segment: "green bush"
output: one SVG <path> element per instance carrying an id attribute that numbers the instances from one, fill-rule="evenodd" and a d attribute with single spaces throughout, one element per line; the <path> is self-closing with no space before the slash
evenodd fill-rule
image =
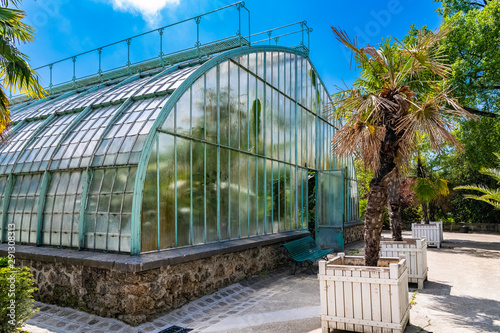
<path id="1" fill-rule="evenodd" d="M 14 267 L 10 265 L 9 258 L 0 258 L 0 318 L 3 318 L 0 322 L 0 333 L 5 333 L 16 332 L 20 330 L 22 326 L 31 315 L 37 311 L 33 309 L 33 292 L 37 290 L 33 285 L 32 275 L 27 267 Z"/>

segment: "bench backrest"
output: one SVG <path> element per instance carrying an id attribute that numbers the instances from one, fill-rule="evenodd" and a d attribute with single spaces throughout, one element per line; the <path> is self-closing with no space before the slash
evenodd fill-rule
<path id="1" fill-rule="evenodd" d="M 284 244 L 285 247 L 289 252 L 292 256 L 296 253 L 301 253 L 310 249 L 317 249 L 318 247 L 316 243 L 312 237 L 308 236 L 303 238 L 288 242 Z"/>

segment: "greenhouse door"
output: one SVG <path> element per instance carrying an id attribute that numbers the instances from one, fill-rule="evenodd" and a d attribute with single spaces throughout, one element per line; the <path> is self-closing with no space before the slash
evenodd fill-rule
<path id="1" fill-rule="evenodd" d="M 343 226 L 343 172 L 339 170 L 333 171 L 318 171 L 317 175 L 316 226 L 316 243 L 322 248 L 332 248 L 335 252 L 344 251 Z"/>

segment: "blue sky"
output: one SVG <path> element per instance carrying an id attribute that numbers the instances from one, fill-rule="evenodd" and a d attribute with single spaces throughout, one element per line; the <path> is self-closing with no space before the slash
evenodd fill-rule
<path id="1" fill-rule="evenodd" d="M 248 0 L 244 2 L 251 12 L 251 32 L 255 33 L 294 22 L 305 20 L 313 30 L 310 42 L 311 51 L 310 56 L 331 94 L 336 91 L 335 86 L 352 83 L 356 74 L 350 67 L 350 53 L 334 39 L 330 26 L 336 26 L 346 30 L 352 36 L 357 36 L 360 43 L 378 44 L 384 36 L 390 35 L 400 39 L 404 36 L 412 24 L 437 28 L 442 21 L 435 11 L 439 4 L 428 0 L 392 0 L 382 1 L 288 0 Z M 21 8 L 27 12 L 26 22 L 35 27 L 37 32 L 36 41 L 27 45 L 22 45 L 21 49 L 30 57 L 31 64 L 36 67 L 92 49 L 233 3 L 226 0 L 25 0 Z M 237 11 L 233 8 L 202 19 L 200 34 L 202 42 L 234 34 L 238 28 Z M 192 46 L 196 41 L 196 26 L 193 21 L 165 31 L 163 42 L 166 50 Z M 132 58 L 145 54 L 156 55 L 159 48 L 159 36 L 151 34 L 132 44 Z M 103 54 L 103 62 L 110 64 L 126 61 L 126 45 L 122 43 Z M 78 58 L 80 75 L 83 67 L 92 72 L 98 67 L 96 53 Z M 71 60 L 58 65 L 60 76 L 72 72 Z M 46 73 L 41 69 L 40 74 L 46 77 Z M 248 29 L 242 29 L 244 35 Z"/>

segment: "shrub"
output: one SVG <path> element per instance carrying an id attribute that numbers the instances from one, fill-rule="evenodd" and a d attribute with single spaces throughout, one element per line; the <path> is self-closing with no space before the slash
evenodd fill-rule
<path id="1" fill-rule="evenodd" d="M 13 267 L 8 258 L 0 258 L 0 318 L 3 318 L 0 322 L 0 333 L 8 333 L 18 331 L 26 321 L 36 310 L 32 309 L 34 300 L 32 294 L 37 290 L 33 285 L 32 275 L 27 267 Z"/>

